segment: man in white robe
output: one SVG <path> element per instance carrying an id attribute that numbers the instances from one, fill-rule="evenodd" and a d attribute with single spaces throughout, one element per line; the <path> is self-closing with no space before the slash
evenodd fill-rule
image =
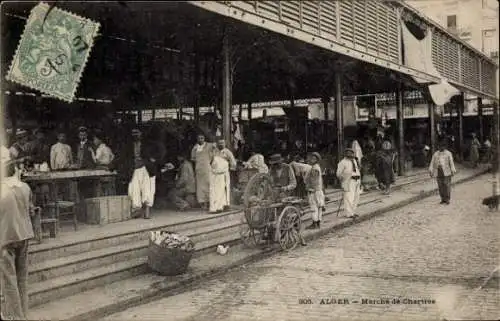
<path id="1" fill-rule="evenodd" d="M 355 212 L 359 203 L 361 190 L 360 187 L 361 180 L 360 167 L 354 152 L 350 147 L 345 152 L 345 157 L 338 163 L 336 175 L 340 182 L 343 190 L 343 200 L 344 210 L 346 213 L 346 217 L 354 219 L 358 217 L 358 216 Z"/>
<path id="2" fill-rule="evenodd" d="M 200 205 L 203 209 L 208 209 L 209 197 L 210 177 L 211 167 L 210 169 L 211 156 L 213 145 L 212 143 L 207 143 L 203 134 L 198 135 L 198 139 L 197 143 L 193 148 L 191 152 L 191 161 L 195 164 L 196 186 L 196 194 L 197 200 Z"/>
<path id="3" fill-rule="evenodd" d="M 213 156 L 211 164 L 210 189 L 210 200 L 209 213 L 219 213 L 229 208 L 231 196 L 230 170 L 235 170 L 237 165 L 235 157 L 230 150 L 225 147 L 225 140 L 221 138 L 217 140 L 217 146 L 213 151 Z"/>

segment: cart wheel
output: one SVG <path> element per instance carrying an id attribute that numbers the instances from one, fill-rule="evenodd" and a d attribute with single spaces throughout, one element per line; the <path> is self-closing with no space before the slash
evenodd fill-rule
<path id="1" fill-rule="evenodd" d="M 273 195 L 272 180 L 268 174 L 258 173 L 251 177 L 247 184 L 243 194 L 243 202 L 246 209 L 254 203 L 260 203 L 260 202 L 273 199 Z"/>
<path id="2" fill-rule="evenodd" d="M 245 247 L 251 248 L 256 247 L 259 243 L 256 237 L 255 231 L 247 225 L 241 225 L 240 228 L 240 236 L 241 240 Z"/>
<path id="3" fill-rule="evenodd" d="M 294 249 L 300 241 L 301 221 L 300 214 L 300 210 L 293 206 L 286 206 L 282 211 L 278 219 L 276 231 L 277 235 L 277 239 L 282 249 L 286 251 Z"/>

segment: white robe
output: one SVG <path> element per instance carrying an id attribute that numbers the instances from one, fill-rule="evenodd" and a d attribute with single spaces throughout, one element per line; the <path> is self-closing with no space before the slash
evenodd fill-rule
<path id="1" fill-rule="evenodd" d="M 156 183 L 155 177 L 150 177 L 148 172 L 145 166 L 141 167 L 142 168 L 135 169 L 131 180 L 128 187 L 128 194 L 131 200 L 132 206 L 132 210 L 136 210 L 141 209 L 145 205 L 151 208 L 154 204 L 154 199 L 155 195 Z"/>
<path id="2" fill-rule="evenodd" d="M 209 211 L 214 212 L 223 210 L 225 206 L 230 206 L 230 181 L 229 162 L 225 158 L 215 155 L 212 162 L 211 166 L 210 183 L 210 196 Z"/>

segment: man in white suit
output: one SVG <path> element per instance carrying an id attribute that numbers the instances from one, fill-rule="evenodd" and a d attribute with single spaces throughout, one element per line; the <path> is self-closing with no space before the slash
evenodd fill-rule
<path id="1" fill-rule="evenodd" d="M 359 163 L 355 157 L 354 149 L 348 147 L 345 152 L 345 157 L 338 163 L 336 175 L 340 182 L 343 190 L 343 200 L 346 217 L 354 219 L 359 216 L 355 213 L 359 202 L 361 191 L 361 172 Z"/>

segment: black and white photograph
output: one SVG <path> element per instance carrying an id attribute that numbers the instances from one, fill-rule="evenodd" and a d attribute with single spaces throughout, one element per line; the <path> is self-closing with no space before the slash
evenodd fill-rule
<path id="1" fill-rule="evenodd" d="M 324 321 L 337 320 L 411 321 L 500 320 L 500 208 L 499 0 L 292 0 L 284 1 L 6 1 L 0 2 L 0 320 L 195 321 Z"/>

